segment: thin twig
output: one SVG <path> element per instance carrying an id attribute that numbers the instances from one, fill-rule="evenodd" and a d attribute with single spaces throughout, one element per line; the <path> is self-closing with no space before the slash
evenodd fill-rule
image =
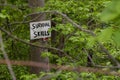
<path id="1" fill-rule="evenodd" d="M 8 56 L 5 51 L 3 42 L 2 37 L 2 33 L 0 31 L 0 40 L 1 50 L 5 59 L 6 63 L 7 63 L 8 69 L 13 79 L 14 80 L 16 80 L 15 74 L 14 73 L 10 62 Z"/>
<path id="2" fill-rule="evenodd" d="M 91 57 L 85 48 L 84 50 L 83 48 L 84 51 L 87 55 L 92 63 L 93 67 L 95 64 Z"/>

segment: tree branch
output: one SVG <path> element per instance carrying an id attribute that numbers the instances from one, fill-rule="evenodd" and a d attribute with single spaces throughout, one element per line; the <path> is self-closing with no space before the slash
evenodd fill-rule
<path id="1" fill-rule="evenodd" d="M 49 49 L 58 51 L 62 53 L 63 53 L 65 52 L 61 50 L 53 47 L 48 46 L 50 47 L 44 46 L 39 46 L 28 42 L 23 40 L 23 39 L 18 38 L 15 36 L 14 36 L 9 32 L 4 29 L 5 28 L 0 27 L 0 30 L 4 32 L 11 37 L 11 38 L 21 42 L 26 44 L 29 45 L 41 48 L 45 49 Z"/>
<path id="2" fill-rule="evenodd" d="M 108 55 L 108 58 L 112 59 L 113 64 L 115 62 L 117 66 L 120 66 L 120 64 L 114 57 L 110 55 L 110 53 L 102 44 L 98 43 L 102 51 Z"/>
<path id="3" fill-rule="evenodd" d="M 1 50 L 5 59 L 5 61 L 7 65 L 9 71 L 13 79 L 14 80 L 16 80 L 15 74 L 14 73 L 10 62 L 8 56 L 5 51 L 3 41 L 1 31 L 0 34 L 0 42 Z"/>
<path id="4" fill-rule="evenodd" d="M 26 41 L 17 37 L 13 35 L 9 32 L 4 29 L 5 28 L 0 27 L 0 30 L 4 32 L 13 39 L 21 42 L 28 45 L 34 46 L 40 48 L 53 50 L 57 51 L 61 53 L 64 53 L 62 54 L 68 57 L 68 58 L 72 60 L 72 57 L 68 55 L 67 56 L 67 52 L 66 54 L 63 50 L 60 49 L 48 46 L 45 46 L 41 45 L 43 46 L 33 44 Z"/>
<path id="5" fill-rule="evenodd" d="M 55 68 L 53 69 L 65 70 L 72 71 L 83 72 L 87 72 L 98 73 L 108 75 L 120 76 L 120 73 L 114 71 L 99 69 L 101 68 L 93 68 L 80 66 L 78 67 L 73 67 L 65 65 L 57 66 L 59 65 L 50 64 L 50 69 Z M 10 63 L 13 65 L 25 66 L 29 66 L 38 67 L 47 68 L 47 64 L 39 62 L 27 61 L 16 61 L 10 60 Z M 0 60 L 0 64 L 6 64 L 6 61 L 1 59 Z"/>
<path id="6" fill-rule="evenodd" d="M 24 17 L 27 18 L 29 16 L 37 14 L 49 13 L 57 15 L 58 14 L 65 18 L 65 19 L 73 25 L 75 26 L 73 27 L 76 27 L 80 30 L 87 33 L 93 35 L 91 36 L 95 36 L 95 35 L 92 31 L 84 29 L 79 25 L 77 24 L 71 19 L 66 15 L 60 12 L 56 11 L 43 11 L 45 12 L 40 12 L 32 13 Z"/>

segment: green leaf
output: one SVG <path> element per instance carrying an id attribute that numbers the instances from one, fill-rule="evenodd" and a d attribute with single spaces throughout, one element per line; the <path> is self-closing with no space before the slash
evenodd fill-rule
<path id="1" fill-rule="evenodd" d="M 103 42 L 110 41 L 111 39 L 111 38 L 113 31 L 112 27 L 108 28 L 107 28 L 101 31 L 101 32 L 97 37 L 98 41 Z"/>
<path id="2" fill-rule="evenodd" d="M 101 20 L 106 22 L 116 19 L 120 14 L 120 9 L 119 11 L 120 7 L 120 0 L 113 0 L 106 9 L 102 12 L 101 16 Z"/>
<path id="3" fill-rule="evenodd" d="M 96 41 L 97 40 L 93 37 L 89 37 L 88 40 L 86 47 L 88 48 L 92 48 L 94 45 Z"/>
<path id="4" fill-rule="evenodd" d="M 116 45 L 120 47 L 120 29 L 117 30 L 116 29 L 112 36 L 113 41 L 117 44 Z"/>
<path id="5" fill-rule="evenodd" d="M 2 18 L 6 18 L 7 16 L 1 13 L 0 14 L 1 19 Z"/>

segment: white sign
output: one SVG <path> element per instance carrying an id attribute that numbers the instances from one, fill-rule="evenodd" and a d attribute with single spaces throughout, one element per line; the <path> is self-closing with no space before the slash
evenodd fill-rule
<path id="1" fill-rule="evenodd" d="M 33 39 L 38 39 L 42 38 L 51 37 L 51 33 L 49 32 L 48 31 L 49 28 L 51 28 L 51 21 L 47 20 L 49 21 L 45 21 L 33 22 L 30 23 L 30 38 Z"/>

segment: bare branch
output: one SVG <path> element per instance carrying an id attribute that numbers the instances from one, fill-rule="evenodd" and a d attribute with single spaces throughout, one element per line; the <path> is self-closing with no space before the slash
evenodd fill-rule
<path id="1" fill-rule="evenodd" d="M 10 62 L 8 56 L 5 51 L 3 42 L 1 32 L 0 33 L 0 40 L 1 50 L 5 59 L 6 64 L 7 62 L 8 69 L 13 79 L 14 80 L 16 80 L 15 74 L 14 73 Z"/>
<path id="2" fill-rule="evenodd" d="M 78 67 L 73 67 L 65 65 L 60 66 L 52 64 L 50 64 L 50 69 L 55 68 L 53 69 L 65 70 L 72 71 L 83 72 L 87 72 L 98 73 L 108 75 L 120 76 L 120 73 L 114 71 L 99 69 L 101 68 L 93 68 L 80 66 Z M 47 64 L 38 62 L 28 61 L 16 61 L 10 60 L 10 63 L 13 65 L 25 66 L 29 66 L 38 67 L 47 68 Z M 6 61 L 5 60 L 1 60 L 0 58 L 0 64 L 6 64 Z"/>
<path id="3" fill-rule="evenodd" d="M 92 35 L 94 38 L 96 35 L 96 34 L 89 30 L 84 29 L 79 25 L 77 24 L 64 14 L 57 11 L 55 11 L 56 13 L 62 15 L 66 20 L 67 18 L 67 22 L 68 21 L 75 26 L 80 30 L 87 33 Z M 120 66 L 119 62 L 111 55 L 110 54 L 108 50 L 99 42 L 98 43 L 103 52 L 106 53 L 111 60 L 116 63 L 117 66 Z"/>
<path id="4" fill-rule="evenodd" d="M 4 29 L 5 28 L 0 27 L 0 30 L 4 32 L 13 39 L 21 42 L 28 45 L 34 46 L 40 48 L 53 50 L 57 51 L 61 53 L 64 53 L 62 54 L 68 57 L 68 58 L 72 60 L 72 57 L 68 55 L 67 56 L 67 52 L 66 54 L 63 50 L 56 48 L 48 46 L 45 46 L 41 45 L 43 46 L 33 44 L 26 41 L 22 39 L 18 38 L 15 36 L 14 36 L 9 32 Z"/>
<path id="5" fill-rule="evenodd" d="M 94 65 L 94 67 L 98 68 L 102 68 L 115 69 L 120 69 L 120 66 L 106 66 L 98 65 Z"/>
<path id="6" fill-rule="evenodd" d="M 76 27 L 80 30 L 87 33 L 92 35 L 94 38 L 96 35 L 96 34 L 89 30 L 84 29 L 79 25 L 77 24 L 64 14 L 57 11 L 54 12 L 61 15 L 64 17 L 64 18 Z M 98 43 L 103 52 L 106 53 L 111 60 L 116 63 L 117 66 L 120 66 L 119 62 L 111 55 L 110 54 L 108 50 L 99 42 Z"/>
<path id="7" fill-rule="evenodd" d="M 84 50 L 83 48 L 84 51 L 87 55 L 92 63 L 93 67 L 95 64 L 91 57 L 85 48 Z"/>
<path id="8" fill-rule="evenodd" d="M 26 21 L 26 17 L 24 18 L 22 22 L 16 22 L 9 24 L 12 25 L 21 24 L 25 24 L 36 20 L 37 19 L 41 16 L 43 15 L 39 15 L 37 16 L 33 19 L 28 21 Z"/>
<path id="9" fill-rule="evenodd" d="M 30 14 L 24 17 L 26 18 L 32 15 L 45 13 L 49 13 L 57 15 L 58 14 L 65 18 L 65 19 L 73 25 L 75 26 L 73 27 L 76 27 L 80 30 L 87 33 L 91 34 L 92 36 L 96 36 L 95 35 L 92 31 L 84 29 L 79 25 L 77 24 L 71 19 L 66 15 L 60 12 L 56 11 L 46 11 L 42 12 L 38 12 Z"/>
<path id="10" fill-rule="evenodd" d="M 115 62 L 117 66 L 120 66 L 120 64 L 114 57 L 110 55 L 110 53 L 102 44 L 98 43 L 102 51 L 106 53 L 108 56 L 108 58 L 112 59 L 113 63 Z"/>
<path id="11" fill-rule="evenodd" d="M 65 52 L 61 50 L 53 47 L 48 46 L 50 47 L 44 46 L 40 46 L 27 42 L 22 39 L 18 38 L 17 37 L 12 35 L 12 34 L 1 27 L 0 26 L 0 30 L 4 32 L 12 38 L 16 40 L 26 44 L 29 45 L 41 48 L 45 49 L 49 49 L 58 51 L 62 53 L 63 53 Z"/>

